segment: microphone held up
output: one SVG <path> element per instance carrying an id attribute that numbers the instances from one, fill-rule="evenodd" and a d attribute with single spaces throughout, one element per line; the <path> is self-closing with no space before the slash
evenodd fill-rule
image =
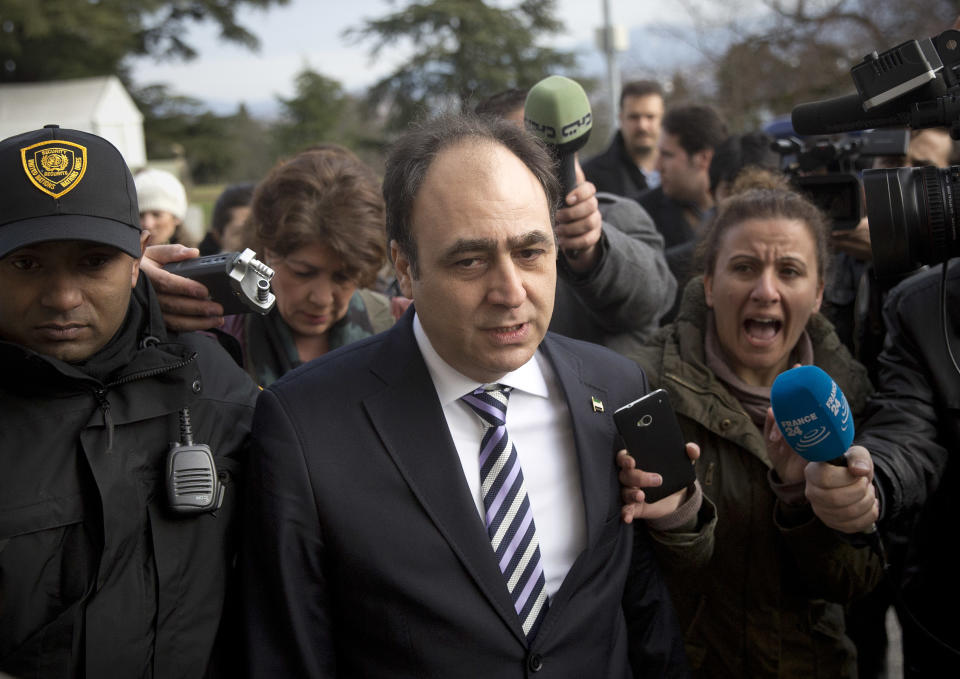
<path id="1" fill-rule="evenodd" d="M 557 174 L 561 187 L 560 207 L 565 207 L 566 196 L 577 186 L 575 153 L 587 143 L 592 129 L 592 110 L 586 93 L 579 83 L 563 76 L 551 75 L 537 83 L 529 90 L 524 107 L 524 122 L 528 130 L 541 139 L 551 152 L 557 165 Z M 565 252 L 569 259 L 576 259 L 581 253 L 577 250 L 570 250 Z"/>
<path id="2" fill-rule="evenodd" d="M 854 439 L 854 424 L 848 402 L 837 384 L 826 372 L 815 366 L 800 366 L 781 373 L 775 380 L 771 390 L 770 400 L 776 422 L 787 443 L 799 455 L 811 462 L 827 462 L 839 466 L 847 466 L 845 454 Z"/>

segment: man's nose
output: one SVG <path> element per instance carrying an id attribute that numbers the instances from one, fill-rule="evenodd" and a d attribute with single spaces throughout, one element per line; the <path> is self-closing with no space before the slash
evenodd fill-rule
<path id="1" fill-rule="evenodd" d="M 522 274 L 515 261 L 510 257 L 498 264 L 490 274 L 491 278 L 490 288 L 488 294 L 488 300 L 493 303 L 514 308 L 519 306 L 527 297 Z"/>
<path id="2" fill-rule="evenodd" d="M 45 307 L 59 311 L 69 311 L 80 306 L 83 300 L 83 294 L 73 277 L 65 273 L 58 273 L 47 277 L 45 281 L 44 292 L 39 302 Z"/>

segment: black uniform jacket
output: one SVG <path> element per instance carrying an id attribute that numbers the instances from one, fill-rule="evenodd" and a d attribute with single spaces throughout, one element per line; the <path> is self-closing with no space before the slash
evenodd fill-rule
<path id="1" fill-rule="evenodd" d="M 618 130 L 615 134 L 606 150 L 583 163 L 583 170 L 587 179 L 595 185 L 598 191 L 612 193 L 627 198 L 637 200 L 649 189 L 646 177 L 626 150 L 622 132 Z"/>
<path id="2" fill-rule="evenodd" d="M 254 384 L 216 343 L 198 334 L 168 337 L 159 320 L 159 310 L 142 276 L 134 296 L 146 319 L 127 363 L 101 382 L 73 366 L 10 343 L 0 343 L 0 559 L 0 671 L 19 677 L 202 677 L 207 674 L 220 623 L 235 546 L 240 486 L 236 484 L 257 393 Z M 163 467 L 170 443 L 180 439 L 178 411 L 189 407 L 194 441 L 209 444 L 226 491 L 220 511 L 180 519 L 167 510 Z"/>

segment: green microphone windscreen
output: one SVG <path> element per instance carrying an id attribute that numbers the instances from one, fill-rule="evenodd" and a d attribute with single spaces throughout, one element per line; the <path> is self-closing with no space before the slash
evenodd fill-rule
<path id="1" fill-rule="evenodd" d="M 592 125 L 592 113 L 588 97 L 580 84 L 570 78 L 554 75 L 541 80 L 530 89 L 525 102 L 524 117 L 528 129 L 538 136 L 547 144 L 554 147 L 559 155 L 571 154 L 583 147 L 587 142 Z"/>

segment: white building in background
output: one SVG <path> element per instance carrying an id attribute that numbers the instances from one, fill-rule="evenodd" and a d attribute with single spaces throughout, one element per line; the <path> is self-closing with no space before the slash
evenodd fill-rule
<path id="1" fill-rule="evenodd" d="M 47 124 L 57 124 L 61 127 L 89 132 L 105 138 L 117 147 L 133 172 L 147 164 L 143 127 L 143 117 L 118 77 L 108 76 L 44 82 L 0 84 L 0 139 L 39 128 Z"/>

